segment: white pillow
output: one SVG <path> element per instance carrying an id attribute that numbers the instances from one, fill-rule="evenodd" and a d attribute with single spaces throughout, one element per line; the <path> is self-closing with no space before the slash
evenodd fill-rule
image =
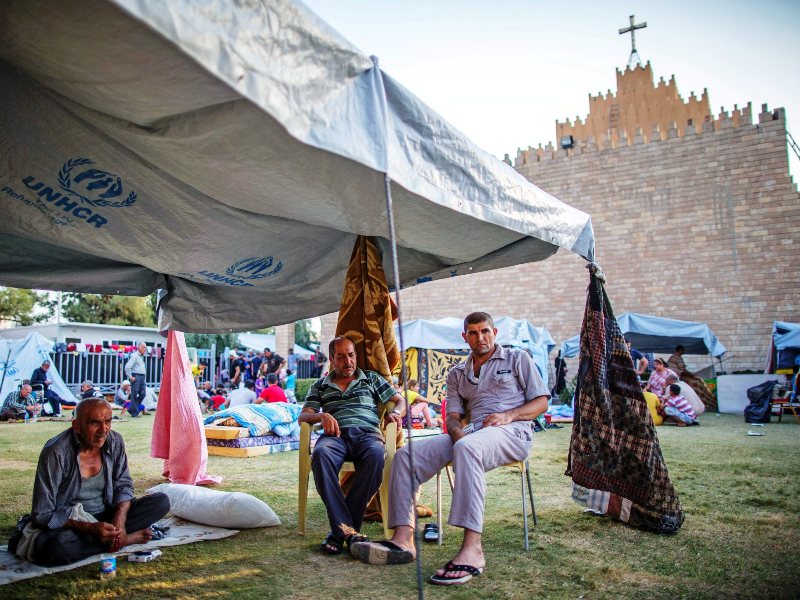
<path id="1" fill-rule="evenodd" d="M 148 489 L 147 494 L 162 492 L 167 495 L 170 501 L 170 512 L 180 518 L 207 525 L 230 528 L 250 528 L 274 526 L 280 524 L 279 518 L 267 504 L 254 496 L 240 492 L 224 492 L 203 487 L 183 484 L 163 483 Z"/>

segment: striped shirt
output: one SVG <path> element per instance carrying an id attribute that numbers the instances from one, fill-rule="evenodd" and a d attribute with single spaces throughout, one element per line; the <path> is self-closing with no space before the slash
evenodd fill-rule
<path id="1" fill-rule="evenodd" d="M 696 419 L 696 415 L 692 405 L 681 395 L 676 396 L 671 396 L 665 400 L 667 406 L 670 406 L 683 413 L 693 419 Z"/>
<path id="2" fill-rule="evenodd" d="M 362 371 L 359 367 L 355 373 L 355 379 L 351 381 L 344 393 L 331 379 L 331 373 L 315 382 L 308 391 L 303 408 L 309 408 L 331 414 L 337 421 L 340 428 L 360 427 L 380 432 L 377 408 L 393 398 L 398 393 L 381 375 L 372 371 Z"/>

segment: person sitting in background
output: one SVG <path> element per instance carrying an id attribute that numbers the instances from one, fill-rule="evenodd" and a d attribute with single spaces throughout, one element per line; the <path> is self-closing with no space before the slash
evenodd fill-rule
<path id="1" fill-rule="evenodd" d="M 213 395 L 210 398 L 206 408 L 209 413 L 212 413 L 220 410 L 226 400 L 224 389 L 220 387 L 215 390 Z"/>
<path id="2" fill-rule="evenodd" d="M 398 378 L 393 379 L 394 386 L 399 392 L 405 396 L 410 407 L 409 411 L 412 422 L 412 428 L 417 429 L 427 428 L 429 429 L 437 427 L 433 422 L 427 399 L 419 393 L 420 387 L 416 379 L 410 379 L 408 383 L 408 390 L 404 392 Z M 407 422 L 405 418 L 402 426 L 407 427 Z"/>
<path id="3" fill-rule="evenodd" d="M 244 388 L 238 388 L 231 390 L 226 400 L 223 405 L 224 408 L 232 408 L 239 405 L 250 404 L 254 403 L 257 398 L 254 391 L 254 384 L 253 380 L 244 380 Z"/>
<path id="4" fill-rule="evenodd" d="M 87 379 L 83 381 L 80 387 L 80 396 L 81 400 L 89 398 L 95 397 L 96 392 L 92 381 Z"/>
<path id="5" fill-rule="evenodd" d="M 255 403 L 258 404 L 265 402 L 269 403 L 280 402 L 287 402 L 287 397 L 282 388 L 278 384 L 278 378 L 276 373 L 269 373 L 267 376 L 267 386 L 261 393 Z"/>
<path id="6" fill-rule="evenodd" d="M 285 382 L 285 392 L 288 402 L 292 403 L 296 403 L 296 398 L 295 394 L 296 388 L 296 372 L 290 369 L 287 369 L 287 374 Z"/>
<path id="7" fill-rule="evenodd" d="M 117 390 L 114 397 L 114 403 L 118 406 L 122 407 L 119 417 L 123 417 L 126 412 L 129 412 L 130 404 L 131 382 L 124 379 L 120 386 Z"/>
<path id="8" fill-rule="evenodd" d="M 31 377 L 30 382 L 32 386 L 37 385 L 41 385 L 43 389 L 43 402 L 49 404 L 52 416 L 61 417 L 61 405 L 63 401 L 60 396 L 50 389 L 51 381 L 48 374 L 51 364 L 49 360 L 45 360 L 39 368 L 35 369 Z"/>
<path id="9" fill-rule="evenodd" d="M 705 406 L 700 398 L 690 385 L 688 383 L 680 381 L 675 373 L 670 373 L 667 377 L 667 387 L 670 385 L 675 384 L 679 386 L 681 391 L 680 393 L 691 405 L 695 413 L 695 416 L 699 416 L 705 412 Z"/>
<path id="10" fill-rule="evenodd" d="M 669 395 L 666 399 L 661 401 L 660 413 L 665 417 L 665 421 L 669 418 L 673 419 L 679 427 L 695 424 L 697 422 L 695 413 L 690 403 L 680 394 L 681 388 L 676 384 L 671 384 L 668 389 Z"/>
<path id="11" fill-rule="evenodd" d="M 34 417 L 39 415 L 42 408 L 42 404 L 38 403 L 32 393 L 32 387 L 28 384 L 23 384 L 19 391 L 13 391 L 8 394 L 0 410 L 0 421 L 6 421 L 16 419 L 24 419 L 26 414 L 30 417 Z"/>
<path id="12" fill-rule="evenodd" d="M 647 384 L 646 389 L 656 395 L 659 399 L 663 399 L 668 396 L 667 387 L 667 378 L 673 376 L 677 379 L 676 373 L 667 367 L 663 359 L 657 358 L 654 362 L 654 369 L 649 378 Z"/>

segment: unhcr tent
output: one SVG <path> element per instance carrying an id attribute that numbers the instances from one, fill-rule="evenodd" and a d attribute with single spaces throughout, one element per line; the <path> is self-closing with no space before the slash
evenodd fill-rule
<path id="1" fill-rule="evenodd" d="M 626 312 L 619 316 L 617 320 L 621 331 L 631 342 L 632 347 L 643 352 L 672 354 L 678 344 L 685 346 L 687 354 L 711 355 L 719 358 L 726 350 L 707 325 L 703 323 L 665 318 Z M 579 336 L 574 336 L 561 345 L 562 356 L 569 358 L 577 356 L 579 351 Z"/>
<path id="2" fill-rule="evenodd" d="M 470 348 L 462 338 L 463 326 L 463 319 L 451 317 L 434 320 L 416 319 L 403 324 L 402 331 L 403 343 L 406 349 L 406 363 L 410 378 L 420 381 L 421 393 L 434 402 L 439 402 L 450 366 L 463 361 Z M 546 328 L 534 326 L 526 320 L 502 317 L 495 319 L 495 326 L 498 330 L 496 341 L 500 345 L 525 349 L 530 353 L 546 386 L 548 383 L 548 354 L 556 345 Z"/>
<path id="3" fill-rule="evenodd" d="M 777 370 L 792 370 L 800 356 L 800 324 L 775 321 L 773 325 L 772 340 L 768 361 L 768 372 L 774 372 Z"/>
<path id="4" fill-rule="evenodd" d="M 595 242 L 590 218 L 535 187 L 506 164 L 486 154 L 379 68 L 378 61 L 363 54 L 301 4 L 286 0 L 202 3 L 185 0 L 10 0 L 0 3 L 0 127 L 3 132 L 0 166 L 0 285 L 143 296 L 161 288 L 161 327 L 196 332 L 240 331 L 338 311 L 349 258 L 358 233 L 375 238 L 391 287 L 546 259 L 562 247 L 592 261 Z M 389 216 L 397 243 L 398 277 L 391 267 Z"/>
<path id="5" fill-rule="evenodd" d="M 41 367 L 43 360 L 50 360 L 50 352 L 54 343 L 38 333 L 34 332 L 22 339 L 12 339 L 0 338 L 0 379 L 3 383 L 0 387 L 0 406 L 9 393 L 18 389 L 24 380 L 30 379 L 35 369 Z M 65 384 L 53 363 L 47 373 L 51 383 L 50 388 L 63 399 L 68 400 L 74 398 L 74 395 Z"/>

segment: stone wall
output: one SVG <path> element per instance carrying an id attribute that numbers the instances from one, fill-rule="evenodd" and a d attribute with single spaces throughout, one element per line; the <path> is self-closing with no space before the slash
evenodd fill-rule
<path id="1" fill-rule="evenodd" d="M 589 142 L 569 151 L 523 151 L 518 154 L 515 167 L 528 179 L 565 202 L 592 215 L 597 242 L 597 259 L 609 278 L 607 289 L 616 313 L 627 311 L 707 323 L 733 356 L 725 364 L 726 371 L 763 369 L 773 320 L 799 321 L 800 259 L 800 196 L 789 175 L 783 108 L 770 112 L 765 105 L 754 125 L 749 108 L 687 128 L 683 135 L 654 136 L 647 144 L 642 136 L 635 136 L 631 145 L 623 136 L 618 143 L 608 139 L 598 145 Z M 472 310 L 485 310 L 497 316 L 508 315 L 547 327 L 558 344 L 580 331 L 588 276 L 582 259 L 563 250 L 547 261 L 419 285 L 402 291 L 401 304 L 403 319 L 461 316 Z M 335 326 L 334 316 L 323 317 L 322 340 L 327 343 Z M 687 357 L 690 368 L 706 367 L 710 360 Z"/>

